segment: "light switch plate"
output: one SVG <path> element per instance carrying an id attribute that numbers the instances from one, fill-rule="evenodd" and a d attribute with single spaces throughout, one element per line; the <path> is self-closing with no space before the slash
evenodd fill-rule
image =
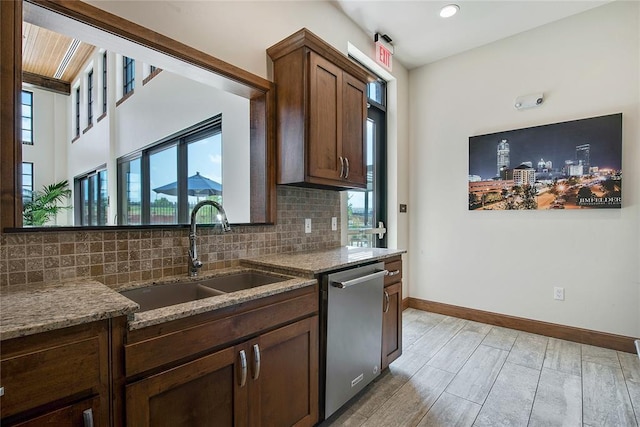
<path id="1" fill-rule="evenodd" d="M 337 217 L 332 217 L 331 220 L 331 227 L 332 231 L 337 231 Z"/>
<path id="2" fill-rule="evenodd" d="M 306 218 L 305 221 L 305 233 L 311 233 L 312 228 L 311 227 L 311 220 L 310 218 Z"/>

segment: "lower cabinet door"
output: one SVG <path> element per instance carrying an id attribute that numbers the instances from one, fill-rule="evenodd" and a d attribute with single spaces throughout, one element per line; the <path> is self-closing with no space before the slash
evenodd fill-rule
<path id="1" fill-rule="evenodd" d="M 385 369 L 389 364 L 400 356 L 402 351 L 402 297 L 401 293 L 402 289 L 402 282 L 397 282 L 384 288 L 383 313 L 382 350 L 382 358 L 381 369 Z"/>
<path id="2" fill-rule="evenodd" d="M 128 426 L 142 427 L 147 426 L 188 427 L 205 426 L 247 426 L 248 365 L 246 352 L 238 347 L 231 347 L 144 379 L 126 386 L 126 418 Z"/>
<path id="3" fill-rule="evenodd" d="M 248 343 L 251 354 L 251 374 L 250 400 L 251 425 L 256 426 L 282 427 L 297 426 L 312 426 L 316 424 L 318 417 L 318 316 L 314 316 L 262 335 Z"/>

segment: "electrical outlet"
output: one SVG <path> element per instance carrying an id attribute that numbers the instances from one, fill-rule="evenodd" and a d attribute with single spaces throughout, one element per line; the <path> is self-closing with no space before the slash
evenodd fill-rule
<path id="1" fill-rule="evenodd" d="M 311 233 L 312 229 L 311 223 L 311 219 L 310 218 L 306 218 L 305 221 L 305 233 Z"/>
<path id="2" fill-rule="evenodd" d="M 332 231 L 336 231 L 337 229 L 337 217 L 332 217 L 331 220 L 331 227 Z"/>
<path id="3" fill-rule="evenodd" d="M 564 288 L 562 287 L 554 287 L 554 299 L 557 300 L 564 301 L 565 297 Z"/>

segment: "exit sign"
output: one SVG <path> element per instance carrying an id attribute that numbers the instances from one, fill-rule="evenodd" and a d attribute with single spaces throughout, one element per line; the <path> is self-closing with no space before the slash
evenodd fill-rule
<path id="1" fill-rule="evenodd" d="M 392 52 L 384 45 L 382 41 L 378 40 L 375 44 L 376 48 L 375 56 L 375 61 L 386 69 L 390 72 L 392 71 Z"/>

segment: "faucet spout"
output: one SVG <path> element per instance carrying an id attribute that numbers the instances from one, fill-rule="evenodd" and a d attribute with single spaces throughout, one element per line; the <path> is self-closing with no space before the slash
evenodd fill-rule
<path id="1" fill-rule="evenodd" d="M 188 250 L 190 264 L 189 267 L 189 276 L 197 276 L 199 269 L 203 266 L 202 262 L 198 259 L 196 243 L 196 217 L 198 212 L 203 206 L 208 205 L 215 207 L 217 209 L 218 213 L 217 217 L 220 222 L 224 232 L 229 232 L 231 229 L 224 208 L 218 202 L 211 200 L 204 200 L 195 205 L 191 213 L 190 221 L 189 244 L 189 252 Z"/>

